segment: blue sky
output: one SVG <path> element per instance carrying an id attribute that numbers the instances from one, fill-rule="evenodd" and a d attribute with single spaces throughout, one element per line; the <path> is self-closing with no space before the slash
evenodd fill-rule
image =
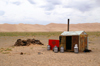
<path id="1" fill-rule="evenodd" d="M 13 24 L 17 24 L 21 23 L 28 24 L 43 24 L 43 25 L 51 23 L 61 23 L 66 24 L 68 18 L 70 19 L 70 23 L 72 24 L 83 23 L 93 23 L 97 22 L 100 23 L 100 0 L 0 0 L 0 24 L 6 23 Z"/>

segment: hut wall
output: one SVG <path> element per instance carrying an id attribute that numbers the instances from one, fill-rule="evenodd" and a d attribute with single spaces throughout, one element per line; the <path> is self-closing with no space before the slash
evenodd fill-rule
<path id="1" fill-rule="evenodd" d="M 67 37 L 69 36 L 60 36 L 59 39 L 60 41 L 59 46 L 59 50 L 61 46 L 62 47 L 63 45 L 65 52 L 66 50 L 69 51 L 74 51 L 74 47 L 76 43 L 77 44 L 79 48 L 79 36 L 78 35 L 75 35 L 71 36 Z M 70 47 L 70 46 L 66 44 L 68 43 L 69 45 L 69 37 L 71 37 L 71 42 L 70 40 L 71 44 L 71 49 L 68 49 L 67 46 Z M 67 39 L 68 39 L 68 40 L 67 41 Z"/>
<path id="2" fill-rule="evenodd" d="M 66 50 L 66 36 L 60 36 L 60 40 L 59 49 L 62 47 L 64 47 L 64 50 Z"/>
<path id="3" fill-rule="evenodd" d="M 87 50 L 88 48 L 88 35 L 87 37 Z"/>
<path id="4" fill-rule="evenodd" d="M 87 47 L 87 35 L 81 34 L 80 37 L 80 42 L 79 47 L 79 51 L 84 51 Z"/>
<path id="5" fill-rule="evenodd" d="M 84 38 L 85 46 L 85 50 L 87 47 L 87 41 L 88 43 L 87 39 L 88 41 L 88 36 L 86 34 Z"/>

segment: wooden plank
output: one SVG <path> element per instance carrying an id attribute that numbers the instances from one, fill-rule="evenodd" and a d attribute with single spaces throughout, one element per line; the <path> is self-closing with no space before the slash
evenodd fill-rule
<path id="1" fill-rule="evenodd" d="M 64 50 L 66 50 L 66 36 L 61 36 L 60 42 L 59 49 L 62 47 L 64 47 Z"/>
<path id="2" fill-rule="evenodd" d="M 80 46 L 79 51 L 81 51 L 81 52 L 85 50 L 87 46 L 87 35 L 80 35 Z"/>
<path id="3" fill-rule="evenodd" d="M 81 52 L 83 48 L 83 44 L 84 40 L 83 39 L 83 35 L 80 35 L 80 44 L 79 51 Z"/>
<path id="4" fill-rule="evenodd" d="M 84 37 L 85 46 L 84 46 L 86 50 L 87 46 L 87 36 Z"/>
<path id="5" fill-rule="evenodd" d="M 74 47 L 76 43 L 77 44 L 79 48 L 79 36 L 72 36 L 72 49 L 70 50 L 74 51 Z"/>

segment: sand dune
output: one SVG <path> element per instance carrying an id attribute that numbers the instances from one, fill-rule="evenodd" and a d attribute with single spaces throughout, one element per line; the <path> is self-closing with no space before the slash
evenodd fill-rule
<path id="1" fill-rule="evenodd" d="M 67 24 L 61 24 L 51 23 L 46 25 L 32 24 L 24 24 L 20 23 L 22 24 L 0 24 L 0 32 L 45 32 L 58 31 L 66 31 L 67 29 Z M 87 31 L 100 31 L 100 23 L 85 23 L 81 24 L 70 24 L 70 31 L 78 31 L 82 30 Z"/>

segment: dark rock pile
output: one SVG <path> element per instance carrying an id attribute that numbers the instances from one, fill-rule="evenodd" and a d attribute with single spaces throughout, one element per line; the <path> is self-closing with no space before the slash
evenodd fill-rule
<path id="1" fill-rule="evenodd" d="M 41 43 L 40 40 L 35 40 L 34 38 L 32 39 L 23 40 L 19 39 L 15 42 L 14 46 L 28 46 L 32 44 L 45 45 Z"/>

